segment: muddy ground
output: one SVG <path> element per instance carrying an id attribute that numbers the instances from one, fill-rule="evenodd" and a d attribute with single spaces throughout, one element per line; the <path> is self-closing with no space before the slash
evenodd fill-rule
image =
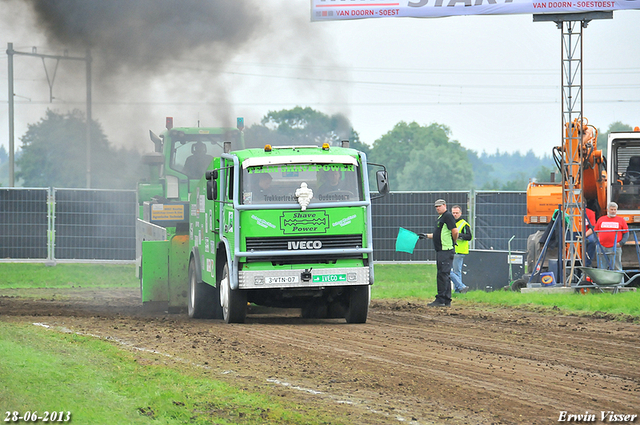
<path id="1" fill-rule="evenodd" d="M 427 308 L 426 303 L 373 301 L 367 324 L 350 326 L 340 319 L 322 320 L 301 319 L 297 310 L 255 310 L 243 325 L 228 325 L 216 320 L 191 320 L 184 314 L 149 313 L 141 311 L 137 290 L 43 290 L 33 299 L 21 298 L 4 289 L 0 298 L 0 321 L 46 324 L 55 330 L 76 332 L 104 338 L 131 350 L 149 350 L 158 354 L 140 356 L 141 361 L 176 362 L 185 367 L 201 370 L 250 390 L 264 391 L 344 416 L 346 423 L 361 424 L 544 424 L 557 423 L 563 416 L 593 414 L 596 421 L 575 421 L 570 422 L 609 423 L 601 420 L 601 412 L 613 411 L 617 414 L 640 415 L 640 325 L 628 319 L 597 313 L 589 316 L 561 315 L 558 311 L 503 308 L 482 308 L 454 300 L 453 307 L 446 309 Z"/>

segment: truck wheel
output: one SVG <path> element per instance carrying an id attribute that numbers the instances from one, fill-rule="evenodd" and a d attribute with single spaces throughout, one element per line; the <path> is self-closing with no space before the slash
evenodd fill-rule
<path id="1" fill-rule="evenodd" d="M 350 288 L 349 293 L 349 305 L 345 316 L 347 323 L 365 323 L 367 319 L 370 297 L 370 285 L 364 286 L 355 286 Z"/>
<path id="2" fill-rule="evenodd" d="M 231 291 L 230 284 L 228 264 L 225 262 L 218 279 L 217 285 L 220 291 L 220 303 L 222 308 L 223 318 L 226 323 L 244 323 L 246 317 L 247 303 L 246 293 L 239 289 Z"/>
<path id="3" fill-rule="evenodd" d="M 190 318 L 199 319 L 205 319 L 216 318 L 216 310 L 219 310 L 218 306 L 219 302 L 216 289 L 204 282 L 198 282 L 195 267 L 195 259 L 191 258 L 188 271 L 189 281 L 188 314 Z"/>

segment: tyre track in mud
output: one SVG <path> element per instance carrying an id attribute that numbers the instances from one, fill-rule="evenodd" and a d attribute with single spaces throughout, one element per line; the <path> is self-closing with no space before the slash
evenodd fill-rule
<path id="1" fill-rule="evenodd" d="M 309 320 L 286 315 L 250 315 L 245 325 L 229 325 L 213 320 L 191 321 L 184 315 L 142 314 L 131 293 L 123 293 L 121 299 L 110 293 L 107 309 L 97 290 L 90 300 L 20 299 L 0 297 L 0 320 L 39 322 L 81 333 L 116 339 L 132 346 L 159 352 L 196 366 L 213 370 L 217 377 L 258 390 L 271 392 L 345 416 L 349 423 L 540 424 L 557 423 L 559 411 L 582 414 L 586 411 L 614 410 L 620 413 L 640 413 L 640 370 L 637 366 L 640 350 L 640 325 L 593 317 L 561 316 L 514 309 L 487 309 L 458 305 L 448 309 L 427 309 L 423 304 L 374 302 L 367 324 L 347 325 L 341 320 Z"/>
<path id="2" fill-rule="evenodd" d="M 615 376 L 598 374 L 584 368 L 584 361 L 580 360 L 574 365 L 567 365 L 576 350 L 560 349 L 551 345 L 519 344 L 518 350 L 514 350 L 508 342 L 496 341 L 483 335 L 464 335 L 459 341 L 452 332 L 429 328 L 421 333 L 413 326 L 400 326 L 396 324 L 393 328 L 393 335 L 399 335 L 401 329 L 410 331 L 415 334 L 411 339 L 401 336 L 390 338 L 383 332 L 386 343 L 383 347 L 370 345 L 368 341 L 352 339 L 350 349 L 333 348 L 344 342 L 345 336 L 341 335 L 323 343 L 317 343 L 319 348 L 357 358 L 360 352 L 367 361 L 378 363 L 380 369 L 394 370 L 397 376 L 401 368 L 408 376 L 412 375 L 424 379 L 437 379 L 442 382 L 471 388 L 470 393 L 488 393 L 490 397 L 511 398 L 513 405 L 522 404 L 532 409 L 544 406 L 554 409 L 558 402 L 557 394 L 566 393 L 568 389 L 574 389 L 577 394 L 563 398 L 567 409 L 582 409 L 585 400 L 615 400 L 624 389 L 637 387 L 638 379 L 620 379 Z M 302 335 L 304 330 L 287 337 L 278 331 L 279 338 L 284 337 L 291 341 L 301 341 L 295 347 L 303 349 L 311 335 Z M 612 405 L 611 409 L 632 407 L 635 397 L 631 396 L 626 403 L 622 399 L 620 404 Z M 438 350 L 447 352 L 447 359 L 435 359 Z M 398 339 L 398 344 L 391 344 L 390 339 Z M 374 324 L 378 316 L 374 316 L 370 322 Z M 425 345 L 433 348 L 425 353 Z M 468 342 L 468 338 L 472 338 L 473 348 Z M 514 387 L 513 381 L 523 384 Z M 511 331 L 507 329 L 505 334 L 510 335 Z M 379 325 L 390 325 L 381 321 Z"/>

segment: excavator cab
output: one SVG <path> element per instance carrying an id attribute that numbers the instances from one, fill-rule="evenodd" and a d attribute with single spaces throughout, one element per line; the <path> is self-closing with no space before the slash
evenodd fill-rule
<path id="1" fill-rule="evenodd" d="M 640 208 L 640 140 L 637 133 L 630 133 L 635 137 L 629 137 L 627 133 L 612 133 L 609 138 L 609 162 L 611 181 L 611 185 L 610 200 L 615 202 L 619 205 L 618 212 L 621 215 L 637 215 Z"/>

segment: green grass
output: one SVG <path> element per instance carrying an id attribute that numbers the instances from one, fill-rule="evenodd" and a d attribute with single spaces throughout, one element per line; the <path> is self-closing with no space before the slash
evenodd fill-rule
<path id="1" fill-rule="evenodd" d="M 372 287 L 372 298 L 377 299 L 403 298 L 424 299 L 432 298 L 437 294 L 436 283 L 436 266 L 429 264 L 383 264 L 374 266 L 374 271 L 375 283 Z"/>
<path id="2" fill-rule="evenodd" d="M 47 266 L 43 264 L 23 263 L 0 263 L 0 289 L 5 288 L 101 288 L 116 287 L 121 288 L 132 287 L 139 287 L 139 282 L 135 275 L 135 265 L 89 264 L 59 264 L 55 266 Z"/>
<path id="3" fill-rule="evenodd" d="M 330 418 L 309 408 L 231 386 L 210 377 L 211 371 L 167 365 L 161 356 L 148 353 L 131 353 L 102 340 L 57 332 L 31 325 L 0 323 L 0 411 L 5 419 L 6 411 L 31 412 L 35 410 L 42 416 L 45 411 L 72 412 L 72 423 L 87 424 L 210 424 L 308 424 L 341 423 L 335 418 Z"/>
<path id="4" fill-rule="evenodd" d="M 492 292 L 476 291 L 471 291 L 462 295 L 453 294 L 455 301 L 467 303 L 480 303 L 486 305 L 509 306 L 538 306 L 556 308 L 568 312 L 583 312 L 588 313 L 599 312 L 628 315 L 640 318 L 640 292 L 627 292 L 615 294 L 607 293 L 597 293 L 581 294 L 577 293 L 563 294 L 521 293 L 509 291 L 496 291 Z M 432 264 L 381 264 L 375 266 L 375 283 L 372 288 L 372 299 L 399 299 L 432 300 L 437 293 L 436 284 L 436 266 Z"/>
<path id="5" fill-rule="evenodd" d="M 616 294 L 608 293 L 597 293 L 593 292 L 586 294 L 575 293 L 561 294 L 528 293 L 524 294 L 508 291 L 498 291 L 489 293 L 482 291 L 473 291 L 460 296 L 467 301 L 492 305 L 510 306 L 534 305 L 560 309 L 566 312 L 582 312 L 589 313 L 600 312 L 633 316 L 637 319 L 640 318 L 640 292 L 624 292 Z"/>

